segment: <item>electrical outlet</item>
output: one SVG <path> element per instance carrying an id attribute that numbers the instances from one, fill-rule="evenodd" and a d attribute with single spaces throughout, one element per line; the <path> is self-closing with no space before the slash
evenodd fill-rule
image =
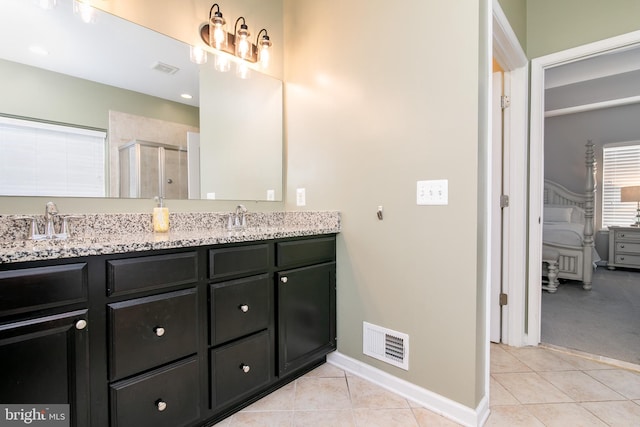
<path id="1" fill-rule="evenodd" d="M 274 201 L 275 199 L 275 190 L 271 189 L 268 189 L 267 192 L 267 201 Z"/>
<path id="2" fill-rule="evenodd" d="M 448 205 L 448 180 L 437 180 L 417 181 L 417 205 Z"/>
<path id="3" fill-rule="evenodd" d="M 305 206 L 306 204 L 306 193 L 305 188 L 298 188 L 296 191 L 296 205 L 299 206 Z"/>
<path id="4" fill-rule="evenodd" d="M 216 193 L 214 192 L 209 192 L 207 193 L 206 194 L 206 198 L 212 200 L 216 199 Z"/>

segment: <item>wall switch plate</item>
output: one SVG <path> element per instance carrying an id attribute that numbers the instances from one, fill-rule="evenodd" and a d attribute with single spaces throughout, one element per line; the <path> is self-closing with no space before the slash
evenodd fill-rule
<path id="1" fill-rule="evenodd" d="M 448 205 L 448 180 L 444 179 L 445 180 L 435 180 L 417 181 L 417 205 Z"/>
<path id="2" fill-rule="evenodd" d="M 305 188 L 298 188 L 296 191 L 296 205 L 299 206 L 305 206 L 306 204 L 306 193 Z"/>
<path id="3" fill-rule="evenodd" d="M 274 201 L 275 199 L 275 190 L 271 189 L 268 189 L 267 192 L 267 201 Z"/>
<path id="4" fill-rule="evenodd" d="M 206 193 L 206 198 L 210 200 L 212 200 L 216 199 L 216 193 L 214 192 L 210 192 Z"/>

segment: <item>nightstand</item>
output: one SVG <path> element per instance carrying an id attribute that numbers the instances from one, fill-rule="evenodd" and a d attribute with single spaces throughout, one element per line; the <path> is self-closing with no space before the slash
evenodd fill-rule
<path id="1" fill-rule="evenodd" d="M 609 229 L 609 259 L 607 265 L 608 269 L 612 270 L 616 267 L 635 268 L 640 269 L 640 227 L 625 227 L 611 226 Z"/>

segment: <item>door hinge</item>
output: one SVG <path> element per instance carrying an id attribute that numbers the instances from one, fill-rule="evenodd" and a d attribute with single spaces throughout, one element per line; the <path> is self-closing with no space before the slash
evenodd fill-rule
<path id="1" fill-rule="evenodd" d="M 504 95 L 500 97 L 501 108 L 504 109 L 510 107 L 510 97 L 506 95 Z"/>
<path id="2" fill-rule="evenodd" d="M 500 207 L 503 208 L 508 207 L 509 205 L 509 196 L 507 195 L 501 195 L 500 198 Z"/>
<path id="3" fill-rule="evenodd" d="M 500 294 L 499 304 L 500 306 L 504 306 L 508 304 L 508 298 L 507 294 L 503 293 Z"/>

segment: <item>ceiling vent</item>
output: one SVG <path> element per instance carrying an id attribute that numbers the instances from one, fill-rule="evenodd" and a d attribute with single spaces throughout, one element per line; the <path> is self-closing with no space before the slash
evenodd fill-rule
<path id="1" fill-rule="evenodd" d="M 408 371 L 409 368 L 408 352 L 409 348 L 409 336 L 405 334 L 368 323 L 363 321 L 363 352 L 364 354 Z"/>
<path id="2" fill-rule="evenodd" d="M 171 65 L 160 62 L 156 62 L 153 66 L 152 69 L 156 70 L 163 73 L 172 75 L 179 71 L 179 68 Z"/>

